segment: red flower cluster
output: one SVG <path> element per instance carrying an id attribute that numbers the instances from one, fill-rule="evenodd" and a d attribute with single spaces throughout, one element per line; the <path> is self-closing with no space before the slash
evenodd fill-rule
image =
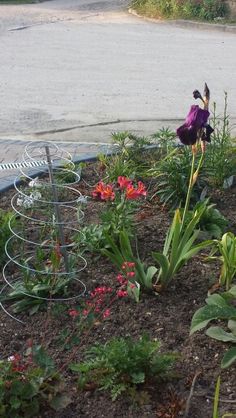
<path id="1" fill-rule="evenodd" d="M 138 186 L 136 189 L 132 184 L 132 183 L 127 186 L 126 189 L 126 198 L 130 200 L 134 200 L 140 197 L 141 196 L 146 196 L 147 194 L 146 189 L 144 185 L 141 181 L 138 182 Z"/>
<path id="2" fill-rule="evenodd" d="M 128 178 L 124 176 L 119 176 L 117 181 L 118 185 L 121 190 L 128 188 L 126 187 L 132 185 L 132 181 Z"/>
<path id="3" fill-rule="evenodd" d="M 121 191 L 124 191 L 126 199 L 129 200 L 135 200 L 139 198 L 141 196 L 146 196 L 147 194 L 146 188 L 145 188 L 144 184 L 140 181 L 138 182 L 138 186 L 134 187 L 132 180 L 124 176 L 119 176 L 117 182 L 118 186 Z M 115 194 L 113 185 L 109 184 L 106 185 L 104 182 L 100 181 L 96 186 L 93 192 L 92 191 L 92 196 L 99 199 L 108 201 L 109 200 L 113 201 L 115 198 Z"/>
<path id="4" fill-rule="evenodd" d="M 111 201 L 115 199 L 115 194 L 113 188 L 114 187 L 110 184 L 107 185 L 101 181 L 96 186 L 92 194 L 93 197 L 96 198 L 103 200 L 111 200 Z"/>
<path id="5" fill-rule="evenodd" d="M 135 273 L 134 268 L 135 268 L 135 264 L 136 263 L 127 261 L 122 264 L 121 268 L 123 271 L 123 276 L 122 274 L 118 274 L 117 276 L 117 280 L 122 287 L 127 286 L 129 279 L 135 277 Z M 119 297 L 123 297 L 128 295 L 127 291 L 122 290 L 118 290 L 117 292 L 117 296 Z M 131 289 L 133 287 L 132 284 L 130 285 Z"/>
<path id="6" fill-rule="evenodd" d="M 17 353 L 12 356 L 8 358 L 8 362 L 9 360 L 12 364 L 12 371 L 15 372 L 20 372 L 20 373 L 24 371 L 27 367 L 25 364 L 23 364 L 21 356 Z"/>

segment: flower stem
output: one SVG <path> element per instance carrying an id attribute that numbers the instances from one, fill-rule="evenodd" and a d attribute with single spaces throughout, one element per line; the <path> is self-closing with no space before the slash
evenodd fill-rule
<path id="1" fill-rule="evenodd" d="M 193 152 L 192 155 L 192 160 L 190 176 L 189 181 L 188 189 L 185 204 L 182 219 L 182 226 L 181 228 L 182 230 L 185 223 L 185 220 L 187 212 L 189 208 L 189 205 L 192 191 L 193 185 L 193 181 L 195 162 L 195 152 Z"/>

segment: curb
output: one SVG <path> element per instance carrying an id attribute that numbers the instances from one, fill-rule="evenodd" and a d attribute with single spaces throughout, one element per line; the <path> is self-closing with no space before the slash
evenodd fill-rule
<path id="1" fill-rule="evenodd" d="M 75 164 L 81 163 L 84 162 L 93 162 L 97 160 L 99 154 L 95 153 L 90 153 L 92 154 L 88 154 L 81 158 L 75 156 L 72 160 Z M 16 175 L 14 175 L 14 180 L 10 180 L 5 182 L 7 184 L 3 186 L 0 180 L 0 195 L 14 188 L 14 186 Z M 40 170 L 34 169 L 28 171 L 28 175 L 33 179 L 34 178 L 39 177 L 47 173 L 47 169 L 42 169 Z M 17 182 L 16 180 L 16 185 L 20 185 L 25 181 L 23 180 L 18 180 Z M 109 156 L 112 155 L 112 151 L 105 153 Z M 58 168 L 61 165 L 57 165 Z"/>
<path id="2" fill-rule="evenodd" d="M 228 33 L 235 33 L 236 35 L 236 25 L 228 25 L 212 23 L 199 22 L 181 19 L 175 20 L 164 20 L 147 17 L 139 14 L 133 9 L 129 7 L 128 12 L 128 13 L 134 16 L 142 19 L 146 21 L 158 24 L 172 25 L 188 29 L 190 28 L 197 29 L 209 30 L 220 31 Z"/>

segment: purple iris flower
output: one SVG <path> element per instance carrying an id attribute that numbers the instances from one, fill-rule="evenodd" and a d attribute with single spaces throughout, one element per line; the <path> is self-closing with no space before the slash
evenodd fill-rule
<path id="1" fill-rule="evenodd" d="M 210 115 L 209 111 L 202 109 L 197 105 L 192 105 L 183 125 L 178 128 L 176 132 L 181 142 L 185 145 L 194 145 L 198 138 L 199 129 L 203 129 L 201 139 L 205 141 L 210 142 L 210 135 L 214 130 L 209 126 L 211 125 L 207 125 L 207 121 Z"/>

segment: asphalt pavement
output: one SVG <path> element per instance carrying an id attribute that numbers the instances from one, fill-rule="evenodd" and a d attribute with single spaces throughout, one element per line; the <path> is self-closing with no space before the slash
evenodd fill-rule
<path id="1" fill-rule="evenodd" d="M 236 35 L 231 26 L 231 31 L 225 31 L 218 27 L 191 24 L 184 22 L 157 22 L 141 19 L 128 13 L 128 0 L 105 0 L 101 1 L 87 0 L 53 0 L 32 5 L 0 6 L 0 52 L 1 56 L 0 77 L 0 95 L 1 99 L 0 118 L 0 163 L 20 161 L 25 145 L 30 141 L 47 140 L 62 144 L 74 154 L 83 155 L 100 153 L 100 144 L 109 143 L 112 132 L 128 130 L 141 135 L 147 135 L 166 125 L 175 130 L 185 117 L 193 101 L 192 90 L 201 89 L 206 81 L 210 87 L 212 103 L 216 101 L 218 114 L 223 112 L 224 91 L 228 91 L 228 110 L 234 133 L 236 124 Z M 0 170 L 0 179 L 7 178 L 15 174 L 10 170 Z"/>

